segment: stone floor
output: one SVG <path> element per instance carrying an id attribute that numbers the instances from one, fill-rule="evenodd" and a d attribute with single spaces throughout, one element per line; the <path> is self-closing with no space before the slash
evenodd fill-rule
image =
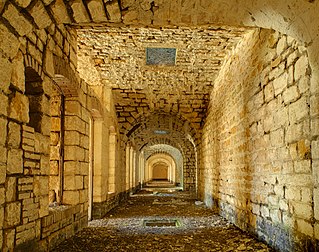
<path id="1" fill-rule="evenodd" d="M 229 251 L 273 251 L 266 245 L 238 229 L 196 200 L 183 192 L 174 193 L 150 191 L 141 191 L 139 194 L 135 195 L 112 211 L 104 218 L 99 220 L 95 220 L 89 223 L 89 227 L 80 232 L 72 238 L 67 240 L 54 249 L 52 252 L 73 251 L 97 251 L 101 252 L 118 251 Z M 177 226 L 171 226 L 176 223 Z"/>

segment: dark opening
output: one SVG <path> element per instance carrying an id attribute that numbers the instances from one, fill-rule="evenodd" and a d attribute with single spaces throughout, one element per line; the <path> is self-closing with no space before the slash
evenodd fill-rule
<path id="1" fill-rule="evenodd" d="M 29 67 L 26 67 L 25 72 L 25 76 L 26 88 L 25 93 L 29 99 L 29 122 L 27 125 L 34 128 L 36 133 L 37 132 L 41 132 L 41 126 L 43 114 L 42 109 L 42 103 L 44 96 L 44 94 L 42 80 L 38 74 L 35 70 Z"/>

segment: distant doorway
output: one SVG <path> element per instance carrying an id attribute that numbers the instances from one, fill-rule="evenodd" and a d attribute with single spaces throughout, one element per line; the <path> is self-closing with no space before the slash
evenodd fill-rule
<path id="1" fill-rule="evenodd" d="M 158 163 L 160 164 L 155 164 L 153 167 L 153 178 L 151 179 L 156 180 L 169 180 L 168 177 L 168 167 L 167 165 L 163 163 Z"/>

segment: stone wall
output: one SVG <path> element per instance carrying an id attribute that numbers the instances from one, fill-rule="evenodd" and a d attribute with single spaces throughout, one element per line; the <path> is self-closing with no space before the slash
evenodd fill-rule
<path id="1" fill-rule="evenodd" d="M 310 83 L 311 70 L 308 63 L 307 51 L 292 38 L 267 30 L 260 30 L 247 35 L 228 58 L 215 84 L 209 107 L 207 121 L 203 129 L 202 154 L 200 176 L 200 193 L 207 205 L 219 207 L 221 214 L 243 229 L 250 231 L 281 251 L 312 251 L 318 242 L 318 184 L 317 147 L 318 96 L 313 94 Z"/>
<path id="2" fill-rule="evenodd" d="M 83 81 L 79 77 L 76 71 L 76 55 L 77 45 L 74 30 L 50 22 L 52 17 L 47 15 L 41 2 L 37 3 L 30 9 L 37 11 L 32 12 L 32 18 L 19 13 L 17 5 L 7 2 L 2 14 L 0 26 L 0 63 L 2 71 L 0 75 L 0 251 L 12 251 L 14 247 L 18 251 L 45 251 L 81 229 L 87 225 L 88 216 L 89 167 L 91 155 L 90 150 L 90 124 L 98 115 L 107 122 L 111 118 L 105 114 L 105 106 L 98 100 L 95 92 Z"/>

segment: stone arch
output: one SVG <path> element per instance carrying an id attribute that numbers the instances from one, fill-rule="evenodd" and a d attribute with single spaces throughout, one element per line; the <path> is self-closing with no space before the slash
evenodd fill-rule
<path id="1" fill-rule="evenodd" d="M 44 75 L 42 67 L 39 63 L 39 62 L 34 59 L 35 58 L 28 54 L 26 54 L 24 58 L 24 62 L 25 68 L 29 69 L 29 71 L 33 70 L 33 73 L 30 73 L 31 77 L 35 75 L 35 74 L 38 76 L 34 78 L 40 78 L 42 80 L 44 79 Z"/>
<path id="2" fill-rule="evenodd" d="M 147 153 L 147 148 L 159 144 L 166 144 L 170 146 L 174 147 L 180 151 L 182 155 L 183 159 L 183 177 L 181 182 L 184 186 L 184 189 L 188 191 L 195 191 L 197 184 L 197 156 L 196 151 L 194 147 L 191 142 L 186 139 L 180 138 L 180 142 L 167 138 L 160 138 L 154 137 L 147 140 L 146 139 L 146 143 L 140 148 Z"/>
<path id="3" fill-rule="evenodd" d="M 75 74 L 67 62 L 61 58 L 57 56 L 54 56 L 53 59 L 54 69 L 54 73 L 55 73 L 53 78 L 57 85 L 58 85 L 64 96 L 69 97 L 78 97 L 79 80 L 77 79 Z"/>
<path id="4" fill-rule="evenodd" d="M 177 171 L 175 170 L 178 168 L 176 163 L 177 163 L 174 157 L 164 151 L 160 152 L 155 152 L 146 159 L 146 165 L 145 169 L 148 169 L 148 173 L 150 178 L 152 179 L 156 178 L 154 175 L 154 170 L 156 165 L 161 165 L 163 162 L 167 169 L 167 173 L 165 179 L 169 180 L 171 182 L 175 182 L 180 181 L 180 180 L 176 178 Z"/>

